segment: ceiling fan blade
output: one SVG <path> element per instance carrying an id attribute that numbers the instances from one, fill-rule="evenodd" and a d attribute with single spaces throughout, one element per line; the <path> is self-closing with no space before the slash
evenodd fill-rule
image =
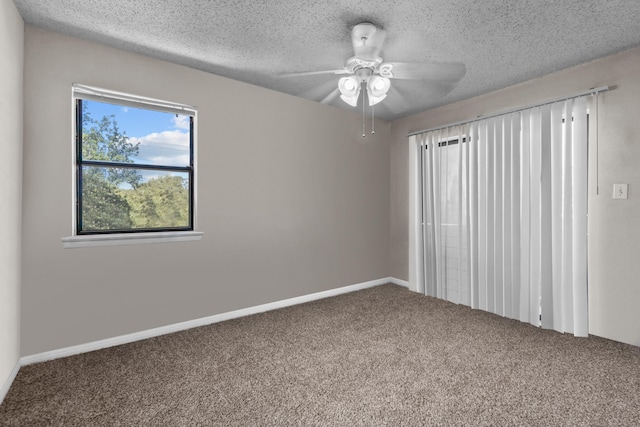
<path id="1" fill-rule="evenodd" d="M 373 61 L 380 55 L 386 36 L 386 31 L 381 29 L 370 23 L 364 22 L 353 27 L 352 34 L 352 41 L 354 56 L 364 60 Z"/>
<path id="2" fill-rule="evenodd" d="M 423 80 L 436 81 L 446 83 L 458 83 L 466 73 L 466 68 L 464 64 L 460 63 L 442 63 L 438 62 L 418 63 L 412 63 L 390 62 L 392 66 L 391 72 L 394 79 Z"/>
<path id="3" fill-rule="evenodd" d="M 330 104 L 333 100 L 337 98 L 339 94 L 339 90 L 336 86 L 336 88 L 320 101 L 320 103 L 325 104 Z"/>
<path id="4" fill-rule="evenodd" d="M 391 87 L 388 93 L 388 97 L 380 104 L 382 105 L 393 114 L 397 114 L 403 112 L 406 108 L 407 103 L 406 98 L 397 88 L 391 86 Z"/>
<path id="5" fill-rule="evenodd" d="M 320 71 L 298 72 L 280 74 L 279 77 L 299 77 L 319 75 L 334 74 L 334 75 L 351 74 L 351 72 L 347 70 L 343 69 L 336 70 L 324 70 Z"/>
<path id="6" fill-rule="evenodd" d="M 334 92 L 338 91 L 338 83 L 335 79 L 331 79 L 315 86 L 305 91 L 298 94 L 298 96 L 308 99 L 323 103 L 328 103 L 332 101 L 335 97 Z"/>

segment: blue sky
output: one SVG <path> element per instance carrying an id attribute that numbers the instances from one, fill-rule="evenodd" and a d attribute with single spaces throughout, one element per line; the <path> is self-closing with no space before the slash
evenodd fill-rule
<path id="1" fill-rule="evenodd" d="M 153 164 L 175 166 L 187 166 L 189 159 L 189 116 L 178 115 L 171 113 L 122 106 L 94 101 L 84 100 L 83 104 L 87 106 L 87 110 L 95 120 L 99 120 L 106 116 L 114 115 L 119 128 L 126 133 L 131 143 L 139 143 L 139 155 L 133 160 L 137 163 Z"/>

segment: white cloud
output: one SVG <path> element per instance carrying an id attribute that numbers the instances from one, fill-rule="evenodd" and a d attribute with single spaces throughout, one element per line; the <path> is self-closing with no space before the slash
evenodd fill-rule
<path id="1" fill-rule="evenodd" d="M 170 130 L 172 131 L 155 132 L 142 137 L 131 137 L 130 142 L 134 144 L 139 144 L 139 153 L 137 157 L 139 163 L 178 166 L 186 166 L 189 162 L 189 133 L 178 130 Z"/>
<path id="2" fill-rule="evenodd" d="M 190 116 L 182 115 L 177 115 L 172 117 L 173 126 L 178 129 L 190 130 Z"/>

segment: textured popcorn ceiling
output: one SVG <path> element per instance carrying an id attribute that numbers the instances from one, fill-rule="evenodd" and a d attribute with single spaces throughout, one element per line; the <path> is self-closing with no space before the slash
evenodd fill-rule
<path id="1" fill-rule="evenodd" d="M 338 2 L 303 0 L 13 0 L 25 21 L 36 26 L 154 57 L 283 92 L 320 101 L 335 89 L 339 76 L 327 75 L 283 78 L 283 73 L 339 69 L 351 54 L 350 30 L 353 25 L 363 21 L 370 21 L 384 28 L 388 33 L 382 54 L 385 61 L 415 62 L 432 61 L 465 63 L 468 72 L 457 87 L 445 97 L 437 95 L 437 88 L 428 80 L 407 81 L 393 80 L 390 96 L 376 107 L 376 116 L 392 119 L 501 88 L 628 48 L 640 45 L 640 0 L 348 0 Z M 349 109 L 354 109 L 335 97 L 330 104 Z"/>

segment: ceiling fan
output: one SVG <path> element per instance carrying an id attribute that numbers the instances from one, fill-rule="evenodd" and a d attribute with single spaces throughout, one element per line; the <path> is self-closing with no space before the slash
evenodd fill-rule
<path id="1" fill-rule="evenodd" d="M 386 36 L 386 31 L 369 22 L 362 22 L 352 27 L 351 38 L 353 49 L 353 56 L 347 59 L 343 69 L 286 74 L 288 76 L 299 76 L 325 74 L 346 75 L 338 80 L 336 89 L 321 101 L 328 104 L 339 92 L 341 100 L 352 106 L 357 106 L 361 92 L 364 106 L 366 92 L 369 106 L 377 104 L 386 98 L 391 88 L 391 79 L 425 80 L 436 87 L 442 96 L 454 89 L 467 71 L 463 63 L 445 63 L 435 62 L 419 63 L 385 62 L 381 55 Z"/>

